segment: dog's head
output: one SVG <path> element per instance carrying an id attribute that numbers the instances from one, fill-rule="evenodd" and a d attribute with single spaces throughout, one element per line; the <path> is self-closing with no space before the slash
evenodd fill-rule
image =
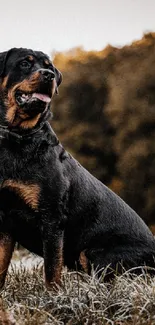
<path id="1" fill-rule="evenodd" d="M 44 118 L 49 116 L 51 99 L 55 92 L 57 94 L 57 89 L 61 82 L 62 78 L 61 74 L 54 66 L 47 55 L 41 52 L 20 48 L 14 48 L 6 52 L 0 53 L 0 123 L 8 126 L 11 128 L 29 129 L 34 127 Z"/>

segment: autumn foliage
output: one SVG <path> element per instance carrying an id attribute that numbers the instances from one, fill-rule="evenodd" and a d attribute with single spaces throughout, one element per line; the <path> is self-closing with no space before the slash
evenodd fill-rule
<path id="1" fill-rule="evenodd" d="M 63 72 L 63 82 L 59 91 L 59 95 L 55 99 L 53 105 L 54 118 L 52 124 L 54 129 L 58 135 L 65 147 L 94 175 L 116 192 L 143 217 L 147 224 L 151 225 L 155 223 L 155 33 L 148 33 L 140 40 L 122 48 L 116 48 L 108 45 L 103 51 L 97 52 L 87 52 L 80 48 L 74 49 L 66 53 L 57 53 L 54 60 L 55 64 Z"/>

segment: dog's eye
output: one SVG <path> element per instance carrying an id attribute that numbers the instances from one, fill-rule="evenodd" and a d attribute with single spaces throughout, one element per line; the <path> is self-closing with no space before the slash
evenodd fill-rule
<path id="1" fill-rule="evenodd" d="M 31 63 L 29 61 L 25 60 L 24 60 L 20 62 L 20 67 L 25 69 L 29 69 L 31 67 Z"/>

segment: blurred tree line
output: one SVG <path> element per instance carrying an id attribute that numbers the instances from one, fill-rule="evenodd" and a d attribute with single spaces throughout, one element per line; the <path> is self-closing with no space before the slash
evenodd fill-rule
<path id="1" fill-rule="evenodd" d="M 142 40 L 132 43 L 132 45 L 119 48 L 108 46 L 102 51 L 98 52 L 87 52 L 80 48 L 74 49 L 66 53 L 56 53 L 54 60 L 55 65 L 60 69 L 63 74 L 63 81 L 59 91 L 59 96 L 56 96 L 53 103 L 53 110 L 54 116 L 52 125 L 66 149 L 86 168 L 94 175 L 122 197 L 151 227 L 155 222 L 155 33 L 144 34 Z"/>

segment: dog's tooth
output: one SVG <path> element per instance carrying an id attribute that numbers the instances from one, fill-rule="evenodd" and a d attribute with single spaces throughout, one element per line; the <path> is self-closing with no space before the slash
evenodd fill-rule
<path id="1" fill-rule="evenodd" d="M 27 94 L 23 93 L 22 96 L 22 98 L 26 100 L 29 99 L 30 96 Z"/>
<path id="2" fill-rule="evenodd" d="M 22 97 L 21 98 L 21 99 L 23 103 L 26 99 Z"/>

